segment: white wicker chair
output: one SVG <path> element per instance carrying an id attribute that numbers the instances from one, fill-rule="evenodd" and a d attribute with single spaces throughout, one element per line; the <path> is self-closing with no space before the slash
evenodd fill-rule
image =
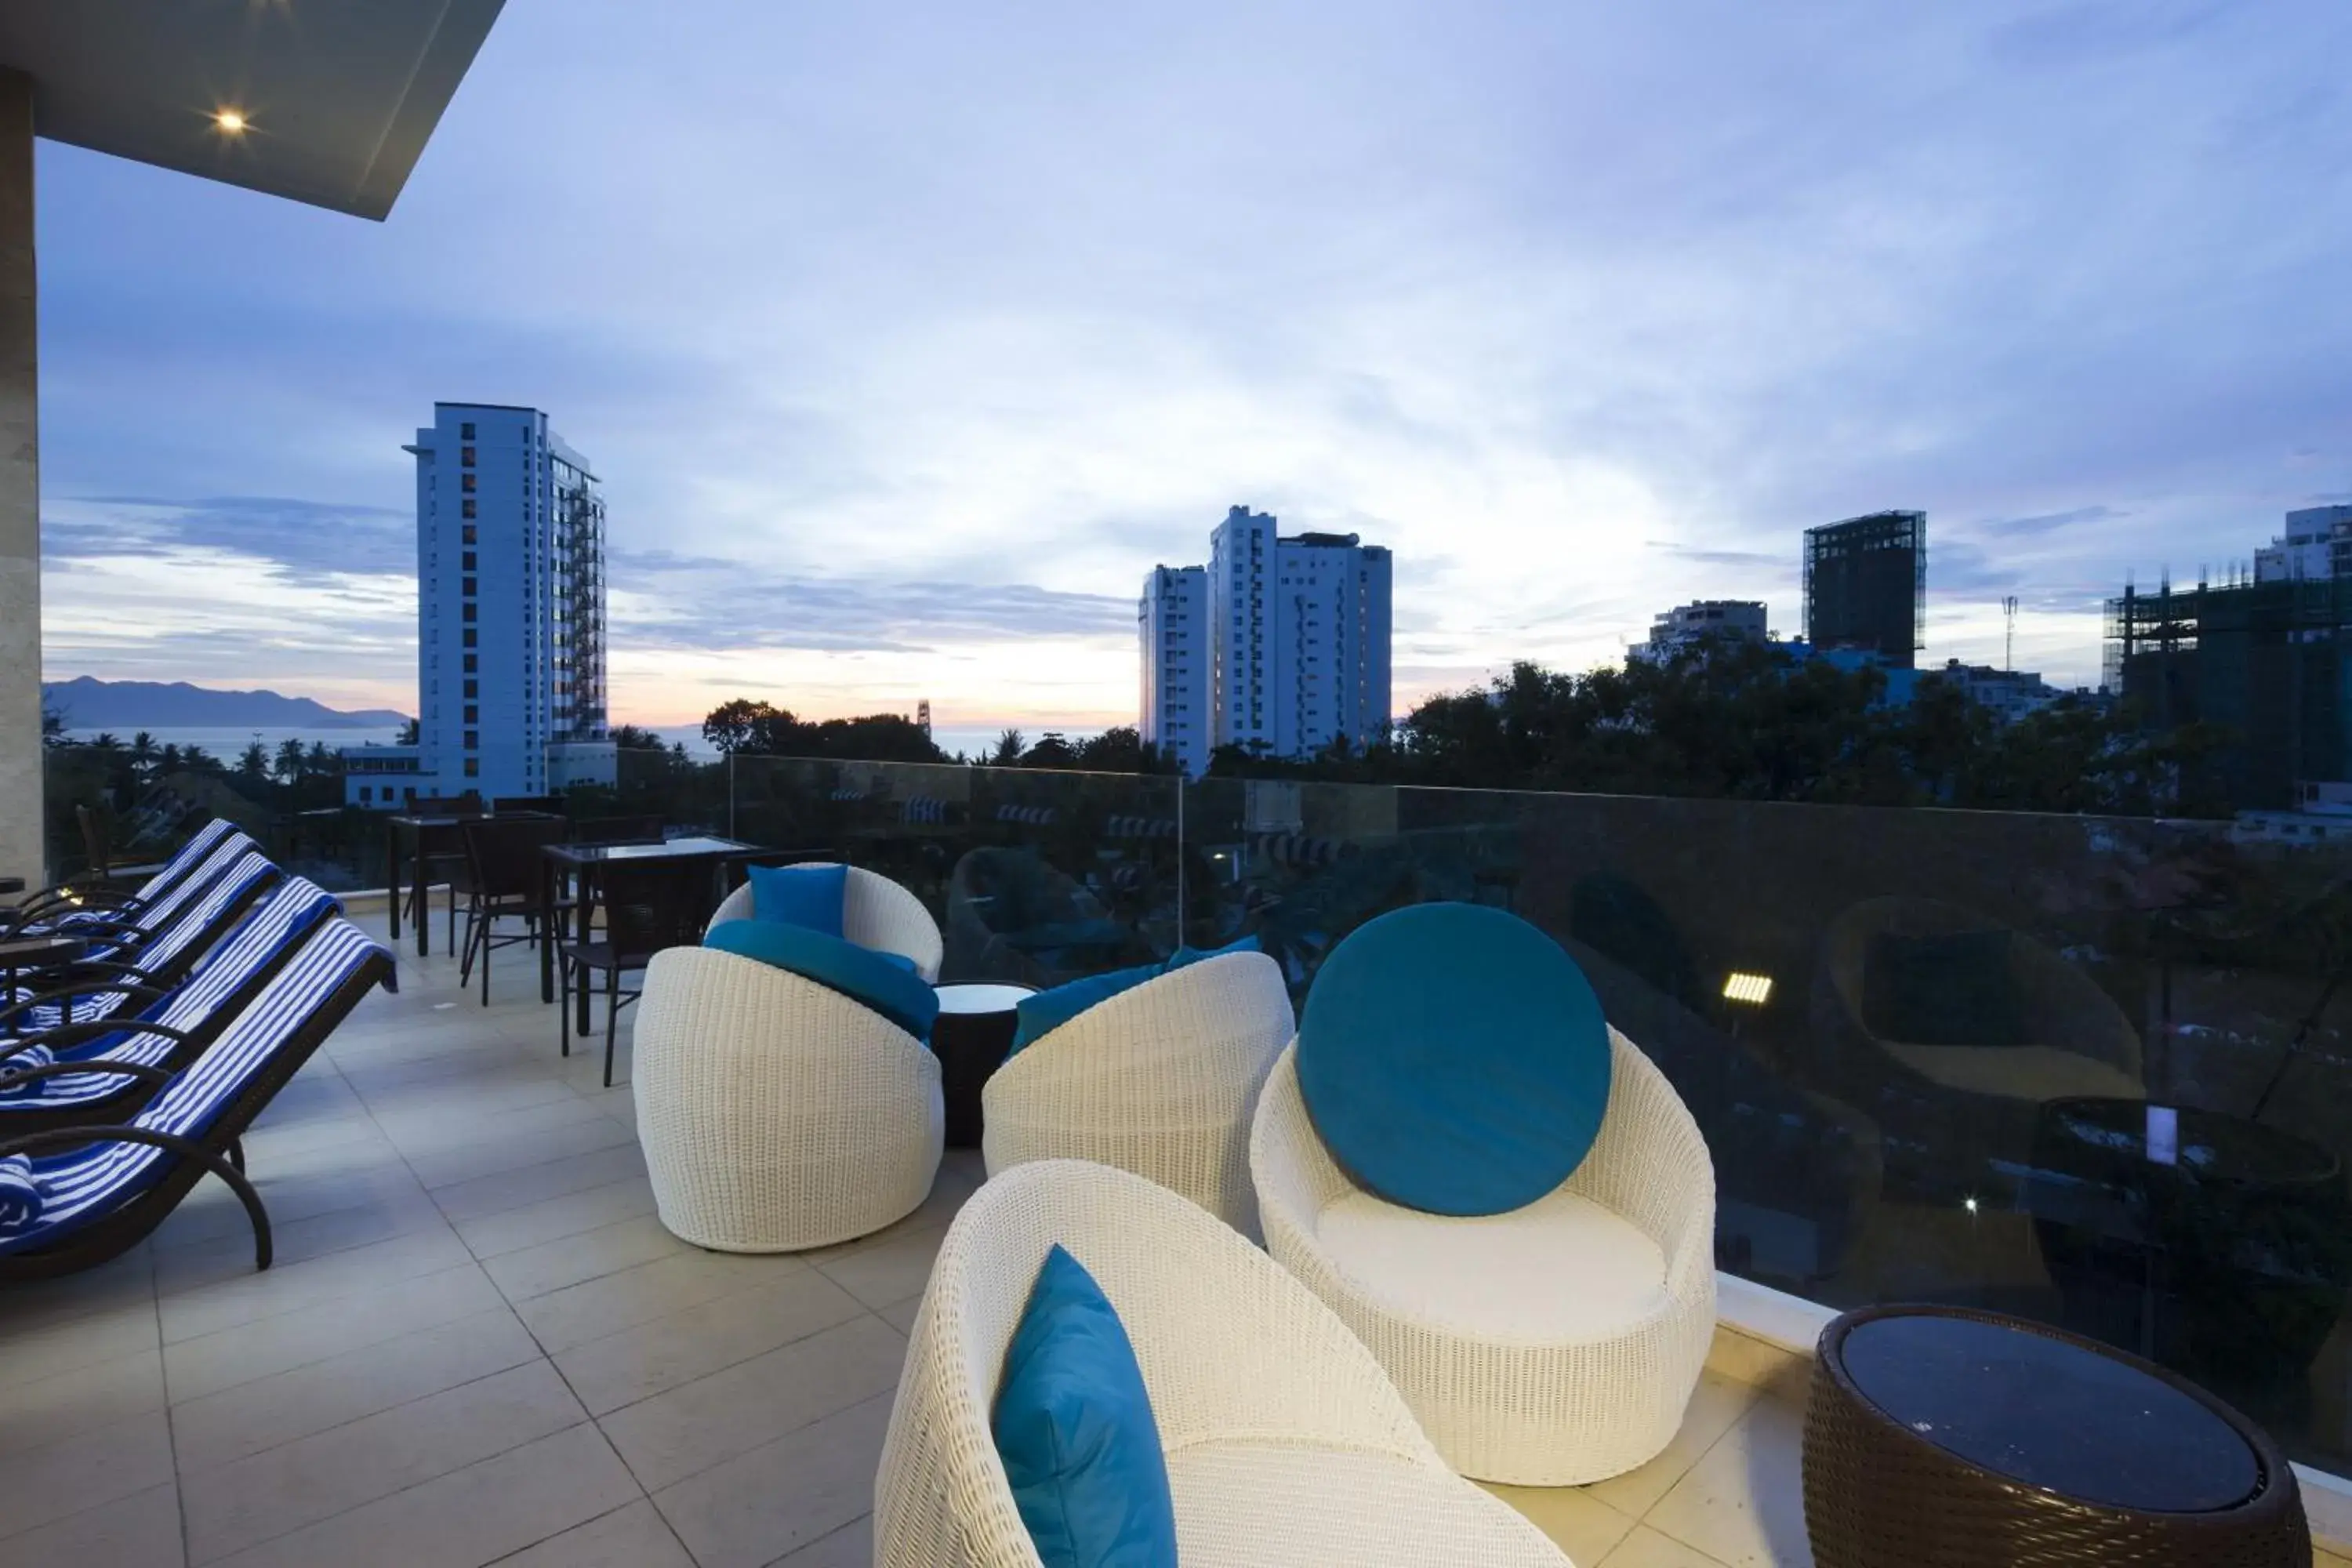
<path id="1" fill-rule="evenodd" d="M 1118 1312 L 1138 1355 L 1168 1463 L 1185 1568 L 1370 1568 L 1373 1565 L 1565 1568 L 1569 1560 L 1524 1519 L 1448 1470 L 1377 1364 L 1330 1310 L 1266 1258 L 1200 1208 L 1139 1177 L 1097 1165 L 1059 1160 L 1026 1165 L 989 1181 L 964 1206 L 941 1247 L 915 1322 L 875 1486 L 875 1562 L 878 1568 L 1037 1568 L 1040 1560 L 1020 1518 L 991 1436 L 990 1417 L 1006 1350 L 1048 1247 L 1058 1242 L 1087 1268 Z"/>
<path id="2" fill-rule="evenodd" d="M 1254 1239 L 1259 1235 L 1248 1163 L 1249 1121 L 1268 1071 L 1297 1026 L 1279 965 L 1261 952 L 1240 952 L 1204 959 L 1108 999 L 1018 1051 L 987 1080 L 982 1091 L 984 1159 L 991 1175 L 1027 1162 L 1057 1158 L 1085 1159 L 1145 1176 L 1192 1200 Z"/>
<path id="3" fill-rule="evenodd" d="M 1335 1309 L 1389 1373 L 1437 1447 L 1458 1472 L 1485 1480 L 1536 1486 L 1584 1485 L 1635 1468 L 1660 1453 L 1675 1435 L 1710 1346 L 1715 1324 L 1714 1177 L 1709 1153 L 1691 1117 L 1661 1073 L 1613 1028 L 1612 1095 L 1598 1140 L 1580 1168 L 1555 1193 L 1509 1214 L 1470 1219 L 1417 1214 L 1364 1194 L 1334 1162 L 1314 1130 L 1299 1091 L 1295 1046 L 1279 1059 L 1260 1099 L 1251 1142 L 1252 1170 L 1270 1253 Z"/>
<path id="4" fill-rule="evenodd" d="M 661 1222 L 679 1237 L 700 1247 L 736 1252 L 796 1251 L 849 1239 L 878 1230 L 916 1208 L 929 1193 L 942 1153 L 943 1113 L 938 1060 L 921 1043 L 866 1005 L 788 972 L 728 952 L 678 947 L 656 954 L 646 973 L 635 1025 L 633 1087 L 639 1134 Z"/>
<path id="5" fill-rule="evenodd" d="M 930 984 L 938 982 L 943 953 L 943 941 L 936 921 L 914 892 L 877 873 L 850 866 L 844 887 L 843 935 L 846 940 L 870 949 L 898 953 L 915 961 L 919 977 Z M 749 881 L 728 894 L 712 915 L 705 931 L 723 922 L 753 917 L 753 897 Z"/>

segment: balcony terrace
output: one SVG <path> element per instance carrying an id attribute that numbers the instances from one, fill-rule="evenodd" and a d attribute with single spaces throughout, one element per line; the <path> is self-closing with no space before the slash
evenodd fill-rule
<path id="1" fill-rule="evenodd" d="M 874 1475 L 909 1325 L 946 1224 L 982 1177 L 975 1151 L 950 1151 L 928 1203 L 877 1237 L 802 1256 L 729 1256 L 686 1246 L 656 1221 L 627 1083 L 604 1090 L 595 1053 L 558 1056 L 554 1014 L 510 963 L 485 1009 L 446 955 L 405 954 L 398 995 L 373 994 L 278 1098 L 245 1148 L 277 1227 L 277 1262 L 256 1274 L 244 1215 L 227 1188 L 207 1179 L 148 1245 L 91 1274 L 0 1292 L 0 1564 L 373 1564 L 861 1565 L 869 1562 Z M 1643 1469 L 1587 1489 L 1496 1489 L 1588 1568 L 1762 1568 L 1807 1563 L 1797 1481 L 1801 1363 L 1759 1341 L 1725 1332 L 1676 1445 Z"/>
<path id="2" fill-rule="evenodd" d="M 1673 1446 L 1634 1473 L 1584 1489 L 1495 1489 L 1582 1565 L 1807 1563 L 1799 1435 L 1811 1341 L 1835 1308 L 1916 1300 L 1996 1309 L 2155 1352 L 2247 1410 L 2298 1460 L 2318 1541 L 2352 1540 L 2342 1482 L 2352 1384 L 2336 1197 L 2352 1072 L 2333 912 L 2347 884 L 2333 847 L 2242 844 L 2215 826 L 741 758 L 709 765 L 647 752 L 576 814 L 625 813 L 874 867 L 914 892 L 945 936 L 944 979 L 1043 984 L 1253 934 L 1303 998 L 1338 941 L 1381 910 L 1429 900 L 1499 905 L 1556 937 L 1690 1110 L 1715 1167 L 1720 1320 L 1705 1375 Z M 877 1463 L 915 1310 L 948 1225 L 983 1177 L 974 1151 L 953 1148 L 916 1212 L 861 1241 L 792 1256 L 728 1256 L 687 1246 L 656 1220 L 631 1092 L 633 1008 L 622 1014 L 615 1088 L 603 1088 L 601 1040 L 564 1058 L 527 948 L 498 953 L 490 1006 L 458 988 L 436 895 L 426 956 L 403 927 L 398 995 L 372 995 L 276 1101 L 245 1149 L 278 1226 L 278 1263 L 256 1274 L 238 1205 L 208 1178 L 148 1246 L 89 1276 L 0 1292 L 0 1562 L 866 1563 Z M 2184 1164 L 2238 1156 L 2234 1139 L 2307 1164 L 2316 1230 L 2268 1232 L 2274 1211 L 2243 1206 L 2146 1235 L 2083 1194 L 2164 1174 L 2086 1173 L 2051 1138 L 2053 1106 L 2121 1077 L 2137 1152 L 2141 1100 L 2178 1118 Z M 380 815 L 268 811 L 217 771 L 110 785 L 121 762 L 58 747 L 49 759 L 53 828 L 77 799 L 108 805 L 126 835 L 178 811 L 239 816 L 287 868 L 350 889 L 393 880 Z M 2032 1005 L 2023 1042 L 1928 1051 L 1882 1037 L 1869 972 L 1911 951 L 1873 937 L 1892 927 L 1959 964 L 1991 931 Z M 2084 1234 L 2132 1247 L 2127 1290 L 2081 1251 Z M 354 918 L 383 933 L 383 895 L 358 892 Z"/>

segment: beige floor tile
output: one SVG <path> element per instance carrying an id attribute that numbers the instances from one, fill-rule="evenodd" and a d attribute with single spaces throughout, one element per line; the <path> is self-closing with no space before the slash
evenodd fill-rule
<path id="1" fill-rule="evenodd" d="M 249 1169 L 266 1168 L 280 1159 L 328 1150 L 339 1153 L 386 1140 L 373 1120 L 355 1105 L 344 1114 L 331 1117 L 293 1120 L 247 1131 L 241 1139 Z"/>
<path id="2" fill-rule="evenodd" d="M 649 1500 L 641 1500 L 551 1538 L 513 1555 L 498 1559 L 498 1568 L 695 1568 L 694 1563 L 657 1510 Z M 870 1568 L 870 1558 L 860 1568 Z"/>
<path id="3" fill-rule="evenodd" d="M 510 1310 L 501 1307 L 178 1404 L 173 1410 L 174 1446 L 182 1476 L 192 1476 L 292 1441 L 541 1359 L 540 1348 Z"/>
<path id="4" fill-rule="evenodd" d="M 620 1507 L 639 1495 L 626 1470 L 592 1424 L 583 1424 L 269 1542 L 226 1561 L 243 1568 L 470 1568 L 520 1551 Z"/>
<path id="5" fill-rule="evenodd" d="M 635 1148 L 635 1132 L 609 1118 L 597 1116 L 583 1122 L 411 1157 L 410 1165 L 428 1188 L 442 1187 L 621 1145 Z"/>
<path id="6" fill-rule="evenodd" d="M 169 1345 L 163 1351 L 168 1392 L 175 1403 L 197 1398 L 243 1383 L 312 1363 L 441 1324 L 507 1306 L 478 1265 L 469 1262 L 462 1267 Z"/>
<path id="7" fill-rule="evenodd" d="M 180 1568 L 184 1562 L 177 1488 L 169 1482 L 85 1510 L 41 1527 L 0 1539 L 0 1568 Z"/>
<path id="8" fill-rule="evenodd" d="M 709 1253 L 688 1250 L 519 1302 L 516 1310 L 547 1351 L 553 1353 L 782 1277 L 801 1264 L 791 1258 Z"/>
<path id="9" fill-rule="evenodd" d="M 457 1233 L 478 1258 L 488 1258 L 593 1230 L 625 1220 L 654 1214 L 655 1205 L 649 1179 L 639 1175 L 488 1215 L 457 1222 Z"/>
<path id="10" fill-rule="evenodd" d="M 1578 1563 L 1596 1563 L 1633 1530 L 1635 1521 L 1579 1489 L 1538 1489 L 1481 1483 L 1486 1489 L 1530 1520 Z"/>
<path id="11" fill-rule="evenodd" d="M 592 1414 L 599 1416 L 860 1316 L 864 1310 L 847 1293 L 809 1267 L 777 1258 L 778 1265 L 793 1265 L 779 1277 L 558 1353 L 554 1361 Z"/>
<path id="12" fill-rule="evenodd" d="M 893 1402 L 887 1396 L 865 1401 L 654 1494 L 656 1502 L 701 1568 L 761 1568 L 848 1526 L 872 1510 L 874 1474 Z"/>
<path id="13" fill-rule="evenodd" d="M 815 1266 L 869 1308 L 891 1305 L 922 1293 L 945 1233 L 944 1226 L 898 1232 L 861 1245 L 845 1253 L 827 1256 Z"/>
<path id="14" fill-rule="evenodd" d="M 657 1259 L 687 1254 L 690 1250 L 649 1214 L 488 1258 L 484 1268 L 510 1300 L 523 1300 Z"/>
<path id="15" fill-rule="evenodd" d="M 100 1267 L 58 1279 L 12 1285 L 0 1297 L 0 1335 L 9 1341 L 52 1329 L 78 1325 L 103 1316 L 152 1305 L 153 1298 L 152 1260 L 143 1246 Z"/>
<path id="16" fill-rule="evenodd" d="M 554 1197 L 635 1177 L 643 1178 L 646 1173 L 642 1152 L 633 1140 L 614 1146 L 432 1188 L 434 1199 L 454 1223 L 541 1203 Z"/>
<path id="17" fill-rule="evenodd" d="M 252 1273 L 163 1299 L 159 1303 L 163 1341 L 168 1345 L 352 1296 L 374 1294 L 389 1287 L 472 1263 L 471 1255 L 444 1221 L 429 1229 L 316 1258 Z"/>
<path id="18" fill-rule="evenodd" d="M 254 1172 L 275 1231 L 282 1232 L 290 1225 L 318 1216 L 411 1199 L 424 1190 L 396 1156 L 388 1152 L 349 1170 L 316 1171 L 297 1177 L 276 1172 Z M 157 1230 L 153 1241 L 158 1258 L 177 1248 L 235 1237 L 247 1244 L 246 1261 L 250 1266 L 250 1226 L 241 1204 L 225 1184 L 209 1181 L 197 1185 Z"/>
<path id="19" fill-rule="evenodd" d="M 665 1487 L 893 1388 L 904 1361 L 904 1341 L 876 1318 L 863 1316 L 613 1413 L 601 1423 L 614 1445 L 648 1491 Z"/>
<path id="20" fill-rule="evenodd" d="M 2321 1550 L 2315 1550 L 2314 1558 L 2315 1568 L 2352 1568 L 2352 1560 Z"/>
<path id="21" fill-rule="evenodd" d="M 586 1122 L 610 1121 L 596 1105 L 567 1089 L 524 1105 L 499 1107 L 457 1103 L 379 1121 L 386 1135 L 413 1163 L 463 1151 L 497 1148 L 508 1142 L 557 1131 Z"/>
<path id="22" fill-rule="evenodd" d="M 100 1310 L 44 1324 L 0 1324 L 0 1390 L 117 1360 L 155 1348 L 161 1340 L 156 1310 L 152 1299 L 140 1303 Z"/>
<path id="23" fill-rule="evenodd" d="M 173 1479 L 168 1419 L 163 1411 L 150 1411 L 96 1427 L 66 1440 L 25 1450 L 0 1467 L 0 1536 L 21 1533 L 104 1504 L 165 1485 Z"/>
<path id="24" fill-rule="evenodd" d="M 1644 1518 L 1643 1523 L 1734 1568 L 1809 1568 L 1811 1561 L 1803 1523 L 1801 1485 L 1801 1410 L 1790 1402 L 1767 1397 L 1751 1407 Z"/>
<path id="25" fill-rule="evenodd" d="M 1784 1398 L 1802 1399 L 1809 1384 L 1812 1364 L 1811 1356 L 1800 1354 L 1718 1325 L 1706 1363 L 1710 1369 L 1735 1380 L 1762 1388 Z"/>
<path id="26" fill-rule="evenodd" d="M 1723 1568 L 1717 1561 L 1644 1525 L 1636 1527 L 1612 1552 L 1600 1560 L 1597 1568 Z"/>
<path id="27" fill-rule="evenodd" d="M 1712 1371 L 1702 1373 L 1675 1438 L 1656 1458 L 1632 1472 L 1594 1484 L 1587 1489 L 1594 1496 L 1631 1517 L 1643 1518 L 1761 1395 L 1759 1388 Z"/>
<path id="28" fill-rule="evenodd" d="M 190 1480 L 184 1501 L 190 1558 L 199 1563 L 221 1558 L 584 1422 L 585 1414 L 550 1365 L 535 1361 L 248 1457 Z"/>
<path id="29" fill-rule="evenodd" d="M 871 1568 L 874 1559 L 872 1515 L 868 1515 L 779 1559 L 772 1568 Z"/>
<path id="30" fill-rule="evenodd" d="M 387 1192 L 359 1205 L 289 1221 L 272 1214 L 273 1272 L 310 1260 L 444 1226 L 446 1222 L 421 1188 L 410 1180 L 402 1187 L 386 1183 Z M 154 1266 L 157 1292 L 165 1299 L 214 1284 L 243 1279 L 256 1273 L 254 1243 L 249 1227 L 207 1239 L 156 1250 Z"/>
<path id="31" fill-rule="evenodd" d="M 164 1387 L 161 1350 L 152 1348 L 123 1356 L 0 1387 L 0 1464 L 26 1449 L 44 1447 L 124 1419 L 164 1407 Z"/>
<path id="32" fill-rule="evenodd" d="M 877 1314 L 903 1334 L 911 1335 L 914 1322 L 921 1306 L 923 1297 L 917 1295 L 905 1300 L 877 1310 Z"/>

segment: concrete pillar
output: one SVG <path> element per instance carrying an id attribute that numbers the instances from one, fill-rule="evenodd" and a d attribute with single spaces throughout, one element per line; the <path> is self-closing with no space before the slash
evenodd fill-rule
<path id="1" fill-rule="evenodd" d="M 37 370 L 32 82 L 20 73 L 0 68 L 0 876 L 20 876 L 37 887 L 43 879 L 43 778 L 41 732 L 41 554 L 38 502 Z"/>

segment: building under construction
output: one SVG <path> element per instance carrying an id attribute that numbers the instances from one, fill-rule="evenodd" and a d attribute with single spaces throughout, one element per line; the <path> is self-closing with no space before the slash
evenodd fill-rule
<path id="1" fill-rule="evenodd" d="M 2106 679 L 2148 731 L 2161 733 L 2200 720 L 2225 732 L 2213 762 L 2216 784 L 2239 809 L 2288 809 L 2299 804 L 2304 784 L 2352 778 L 2346 745 L 2352 721 L 2352 575 L 2247 582 L 2176 591 L 2167 582 L 2152 594 L 2128 588 L 2107 606 Z"/>
<path id="2" fill-rule="evenodd" d="M 1863 649 L 1879 654 L 1888 665 L 1909 668 L 1923 643 L 1926 573 L 1925 512 L 1894 510 L 1807 530 L 1805 536 L 1804 579 L 1806 638 L 1814 647 Z"/>

